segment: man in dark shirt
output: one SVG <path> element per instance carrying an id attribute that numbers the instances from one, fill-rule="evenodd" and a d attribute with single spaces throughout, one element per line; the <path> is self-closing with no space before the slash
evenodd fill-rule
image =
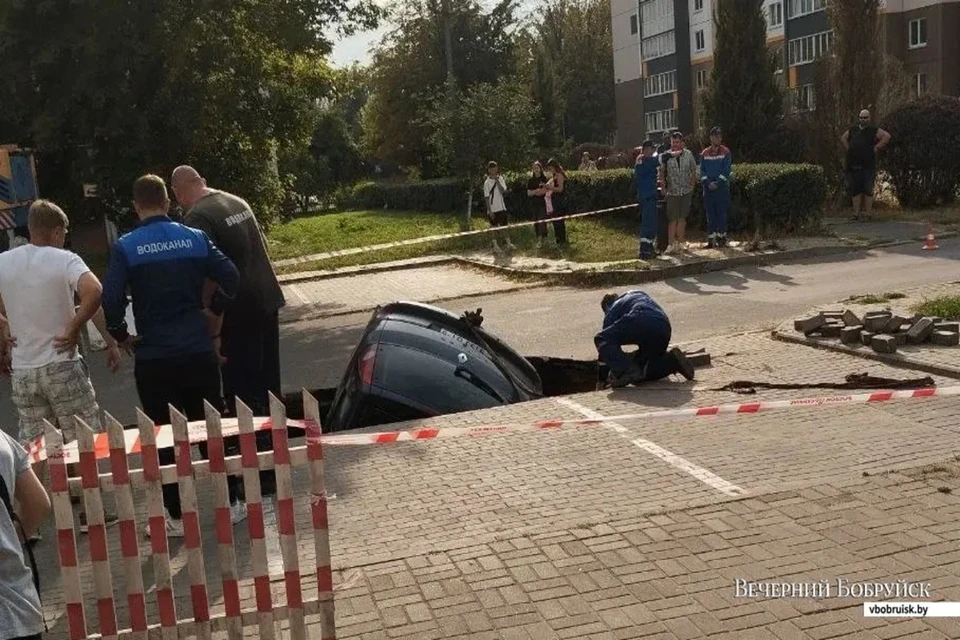
<path id="1" fill-rule="evenodd" d="M 163 179 L 153 175 L 138 178 L 133 187 L 134 203 L 141 225 L 116 241 L 104 283 L 102 301 L 108 330 L 122 348 L 134 354 L 136 387 L 144 413 L 156 424 L 170 424 L 169 405 L 173 405 L 190 420 L 204 420 L 204 401 L 222 410 L 221 380 L 215 345 L 224 310 L 238 292 L 239 274 L 233 263 L 211 241 L 205 233 L 174 222 L 167 215 L 170 204 Z M 167 510 L 166 533 L 168 537 L 184 537 L 178 485 L 163 485 L 164 504 Z M 237 500 L 237 484 L 231 484 L 231 516 L 235 524 L 246 517 L 245 506 Z M 139 336 L 130 336 L 125 318 L 128 288 L 132 294 L 134 317 Z M 206 309 L 203 300 L 207 280 L 219 285 Z M 161 465 L 174 464 L 175 457 L 172 449 L 159 451 Z"/>
<path id="2" fill-rule="evenodd" d="M 890 142 L 890 134 L 872 124 L 870 112 L 864 108 L 859 115 L 859 123 L 846 131 L 840 140 L 846 151 L 846 167 L 848 183 L 848 192 L 852 199 L 853 219 L 859 220 L 861 209 L 867 217 L 871 214 L 876 173 L 876 154 Z"/>
<path id="3" fill-rule="evenodd" d="M 266 249 L 266 241 L 260 226 L 248 203 L 235 195 L 208 188 L 206 182 L 193 167 L 181 166 L 174 170 L 171 182 L 175 196 L 185 210 L 184 224 L 205 231 L 213 241 L 236 265 L 240 274 L 240 291 L 225 312 L 221 336 L 221 350 L 224 393 L 228 409 L 236 415 L 236 400 L 240 400 L 259 416 L 269 416 L 269 392 L 281 397 L 281 377 L 278 311 L 286 302 Z M 274 488 L 274 473 L 265 471 L 261 473 L 264 495 L 272 495 Z M 269 431 L 260 431 L 257 436 L 259 450 L 270 450 L 273 441 Z"/>

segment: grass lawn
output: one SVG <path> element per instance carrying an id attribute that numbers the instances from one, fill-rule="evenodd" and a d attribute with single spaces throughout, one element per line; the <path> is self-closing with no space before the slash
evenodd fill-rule
<path id="1" fill-rule="evenodd" d="M 459 231 L 462 215 L 388 211 L 361 211 L 332 214 L 298 219 L 276 227 L 270 231 L 268 238 L 272 258 L 276 260 L 298 256 Z M 639 220 L 636 208 L 589 217 L 567 222 L 569 245 L 564 251 L 552 245 L 553 230 L 549 229 L 550 243 L 538 251 L 533 226 L 509 231 L 511 239 L 518 249 L 517 254 L 555 259 L 563 258 L 582 263 L 606 262 L 635 259 L 638 251 Z M 482 235 L 370 252 L 281 268 L 280 272 L 330 269 L 439 254 L 489 250 L 491 237 Z M 489 228 L 486 217 L 474 215 L 473 229 Z M 690 229 L 687 239 L 698 240 L 703 234 Z"/>
<path id="2" fill-rule="evenodd" d="M 277 259 L 461 231 L 462 215 L 388 211 L 361 211 L 341 213 L 298 219 L 271 229 L 268 238 L 272 258 Z M 520 255 L 540 255 L 545 258 L 566 258 L 580 262 L 603 262 L 636 258 L 638 224 L 634 208 L 609 214 L 596 218 L 578 219 L 566 223 L 570 245 L 565 251 L 549 245 L 538 251 L 533 227 L 510 230 L 510 236 Z M 279 271 L 327 269 L 418 257 L 427 255 L 484 250 L 490 248 L 490 236 L 484 235 L 421 244 L 336 258 L 284 268 Z M 486 217 L 474 215 L 472 229 L 489 229 Z"/>
<path id="3" fill-rule="evenodd" d="M 913 310 L 917 313 L 924 316 L 938 317 L 953 320 L 960 318 L 960 296 L 944 296 L 933 299 L 926 300 L 916 305 Z"/>

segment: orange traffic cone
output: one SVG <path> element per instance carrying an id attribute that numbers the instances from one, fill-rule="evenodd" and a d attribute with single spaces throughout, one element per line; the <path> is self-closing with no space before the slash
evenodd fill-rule
<path id="1" fill-rule="evenodd" d="M 932 224 L 928 222 L 928 232 L 922 248 L 924 250 L 935 250 L 939 248 L 937 244 L 934 236 Z"/>

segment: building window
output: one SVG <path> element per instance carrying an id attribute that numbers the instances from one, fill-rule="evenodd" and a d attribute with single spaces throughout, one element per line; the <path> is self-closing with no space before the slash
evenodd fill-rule
<path id="1" fill-rule="evenodd" d="M 649 97 L 659 95 L 676 92 L 676 70 L 666 72 L 650 76 L 645 79 L 645 97 Z"/>
<path id="2" fill-rule="evenodd" d="M 708 77 L 708 70 L 704 69 L 696 70 L 696 88 L 701 89 L 705 87 L 707 83 Z"/>
<path id="3" fill-rule="evenodd" d="M 697 115 L 697 127 L 698 131 L 704 131 L 706 128 L 705 114 L 703 109 L 699 109 Z"/>
<path id="4" fill-rule="evenodd" d="M 782 2 L 775 2 L 768 6 L 768 28 L 774 28 L 782 26 L 783 20 L 783 9 Z"/>
<path id="5" fill-rule="evenodd" d="M 674 0 L 645 0 L 641 5 L 641 15 L 643 24 L 647 24 L 673 15 L 674 11 Z"/>
<path id="6" fill-rule="evenodd" d="M 788 18 L 792 19 L 809 14 L 824 10 L 826 7 L 826 0 L 787 0 L 788 4 Z"/>
<path id="7" fill-rule="evenodd" d="M 704 5 L 704 1 L 702 0 L 694 0 L 694 11 L 699 11 L 703 10 Z"/>
<path id="8" fill-rule="evenodd" d="M 702 52 L 705 48 L 705 35 L 703 30 L 698 30 L 695 34 L 695 48 L 697 52 Z"/>
<path id="9" fill-rule="evenodd" d="M 788 42 L 789 66 L 795 66 L 810 63 L 829 51 L 832 44 L 833 36 L 833 31 L 828 31 L 791 40 Z"/>
<path id="10" fill-rule="evenodd" d="M 914 76 L 914 91 L 917 97 L 927 94 L 928 86 L 928 75 L 925 73 L 919 73 Z"/>
<path id="11" fill-rule="evenodd" d="M 793 95 L 793 102 L 794 110 L 798 112 L 811 111 L 815 110 L 815 99 L 813 85 L 803 85 L 794 88 L 792 91 Z"/>
<path id="12" fill-rule="evenodd" d="M 909 24 L 909 44 L 910 48 L 916 48 L 925 47 L 927 44 L 927 29 L 926 18 L 921 18 L 919 19 L 911 20 Z"/>
<path id="13" fill-rule="evenodd" d="M 671 30 L 642 40 L 641 42 L 642 60 L 649 60 L 675 53 L 676 48 L 675 39 L 675 32 Z"/>
<path id="14" fill-rule="evenodd" d="M 670 129 L 676 126 L 676 113 L 674 109 L 656 111 L 645 114 L 646 133 L 648 137 L 653 133 L 665 131 Z"/>
<path id="15" fill-rule="evenodd" d="M 638 20 L 638 16 L 635 14 L 630 16 L 630 33 L 635 36 L 639 30 Z"/>

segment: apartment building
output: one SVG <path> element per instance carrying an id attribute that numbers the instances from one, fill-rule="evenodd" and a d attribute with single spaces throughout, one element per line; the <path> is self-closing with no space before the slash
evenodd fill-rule
<path id="1" fill-rule="evenodd" d="M 673 126 L 689 132 L 707 127 L 699 111 L 698 91 L 704 87 L 712 67 L 715 38 L 714 5 L 721 0 L 611 0 L 618 147 L 634 146 L 646 137 L 656 137 Z M 887 52 L 903 60 L 918 95 L 929 91 L 960 96 L 960 0 L 885 0 L 882 4 L 882 39 Z M 832 47 L 833 35 L 824 0 L 764 0 L 763 9 L 767 26 L 767 43 L 778 59 L 778 72 L 789 91 L 789 108 L 798 111 L 816 109 L 816 99 L 813 88 L 814 61 Z"/>

